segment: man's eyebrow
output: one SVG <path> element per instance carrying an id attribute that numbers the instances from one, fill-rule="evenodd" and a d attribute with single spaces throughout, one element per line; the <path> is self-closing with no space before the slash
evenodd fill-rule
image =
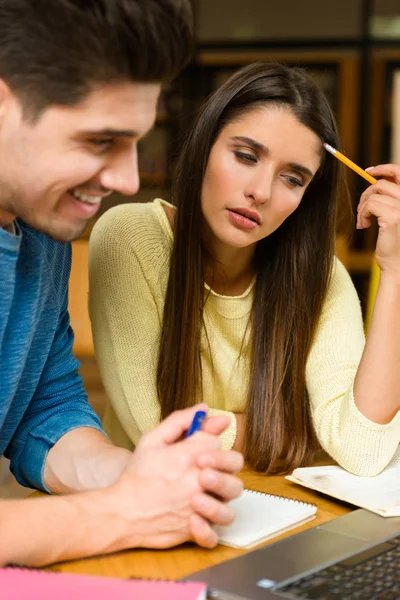
<path id="1" fill-rule="evenodd" d="M 116 137 L 123 138 L 137 138 L 138 134 L 133 130 L 121 130 L 110 128 L 107 128 L 99 130 L 84 130 L 80 132 L 81 135 L 88 136 Z"/>
<path id="2" fill-rule="evenodd" d="M 231 139 L 234 141 L 241 142 L 246 144 L 253 149 L 261 153 L 266 154 L 268 151 L 267 147 L 253 139 L 245 136 L 233 136 Z M 313 178 L 314 174 L 311 170 L 304 166 L 297 163 L 288 163 L 288 165 L 291 169 L 308 176 L 308 177 Z"/>

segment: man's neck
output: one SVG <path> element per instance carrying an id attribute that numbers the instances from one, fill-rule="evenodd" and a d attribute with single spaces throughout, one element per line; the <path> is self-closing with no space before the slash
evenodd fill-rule
<path id="1" fill-rule="evenodd" d="M 11 213 L 0 208 L 0 227 L 5 229 L 8 231 L 14 232 L 14 225 L 13 223 L 15 219 L 15 215 Z"/>
<path id="2" fill-rule="evenodd" d="M 15 236 L 16 232 L 14 221 L 12 221 L 12 222 L 4 226 L 3 229 L 4 229 L 10 233 L 14 234 Z"/>

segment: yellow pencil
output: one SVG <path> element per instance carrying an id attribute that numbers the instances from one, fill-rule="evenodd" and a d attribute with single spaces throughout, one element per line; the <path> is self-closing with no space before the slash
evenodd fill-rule
<path id="1" fill-rule="evenodd" d="M 367 172 L 361 168 L 340 152 L 330 145 L 326 143 L 322 144 L 326 150 L 346 165 L 353 170 L 370 183 L 373 184 L 377 182 L 377 180 Z"/>

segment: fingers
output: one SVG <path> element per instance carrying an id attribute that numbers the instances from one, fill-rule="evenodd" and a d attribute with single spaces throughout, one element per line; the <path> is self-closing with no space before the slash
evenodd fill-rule
<path id="1" fill-rule="evenodd" d="M 191 535 L 194 542 L 203 547 L 208 548 L 213 548 L 217 545 L 218 541 L 218 537 L 216 533 L 212 528 L 210 524 L 205 519 L 198 515 L 196 514 L 190 516 L 189 522 L 189 526 Z"/>
<path id="2" fill-rule="evenodd" d="M 147 446 L 152 446 L 161 444 L 168 445 L 177 442 L 186 432 L 190 426 L 195 413 L 199 410 L 207 411 L 208 408 L 206 404 L 198 404 L 198 405 L 182 410 L 176 411 L 169 416 L 159 425 L 152 431 L 146 435 L 142 445 Z"/>
<path id="3" fill-rule="evenodd" d="M 400 208 L 400 186 L 392 182 L 385 180 L 381 180 L 369 187 L 362 195 L 357 210 L 357 228 L 361 229 L 369 227 L 372 215 L 378 217 L 388 217 L 393 216 Z"/>
<path id="4" fill-rule="evenodd" d="M 197 461 L 197 466 L 203 469 L 210 468 L 227 473 L 234 474 L 238 473 L 243 468 L 244 460 L 241 453 L 234 451 L 224 451 L 220 450 L 213 452 L 206 452 L 198 456 Z"/>
<path id="5" fill-rule="evenodd" d="M 204 421 L 202 429 L 203 431 L 213 435 L 219 435 L 229 427 L 232 418 L 228 415 L 216 415 L 218 416 L 206 417 L 208 418 Z"/>
<path id="6" fill-rule="evenodd" d="M 217 435 L 213 435 L 200 431 L 194 434 L 188 438 L 183 440 L 181 444 L 186 446 L 186 452 L 191 454 L 195 457 L 197 463 L 197 458 L 201 455 L 215 452 L 219 451 L 221 447 L 221 441 Z"/>
<path id="7" fill-rule="evenodd" d="M 227 502 L 240 496 L 243 490 L 243 484 L 240 479 L 230 474 L 217 471 L 213 469 L 204 469 L 199 474 L 198 481 L 203 490 L 216 496 L 217 496 Z"/>
<path id="8" fill-rule="evenodd" d="M 371 217 L 374 216 L 378 219 L 378 223 L 380 227 L 384 227 L 393 223 L 394 224 L 398 222 L 400 214 L 400 200 L 379 194 L 372 194 L 359 206 L 357 217 L 357 229 L 368 228 L 371 222 Z"/>
<path id="9" fill-rule="evenodd" d="M 232 523 L 235 518 L 235 512 L 232 507 L 209 495 L 203 493 L 199 493 L 192 497 L 192 506 L 198 515 L 214 525 L 226 526 Z"/>
<path id="10" fill-rule="evenodd" d="M 384 165 L 379 165 L 365 169 L 368 173 L 375 177 L 383 177 L 392 178 L 396 184 L 400 184 L 400 165 L 394 164 L 382 164 Z"/>

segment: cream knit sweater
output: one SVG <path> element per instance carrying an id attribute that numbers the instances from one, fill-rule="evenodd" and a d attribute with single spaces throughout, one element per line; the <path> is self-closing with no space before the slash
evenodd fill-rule
<path id="1" fill-rule="evenodd" d="M 137 444 L 141 434 L 152 429 L 161 419 L 156 389 L 157 357 L 173 237 L 172 230 L 160 200 L 147 204 L 126 204 L 110 210 L 96 224 L 91 236 L 89 257 L 90 289 L 89 305 L 97 360 L 110 403 L 106 410 L 105 429 L 115 444 L 130 448 Z M 367 419 L 356 407 L 353 396 L 353 384 L 364 345 L 363 325 L 358 297 L 348 274 L 340 262 L 336 260 L 331 282 L 314 342 L 306 365 L 306 380 L 315 428 L 322 447 L 343 467 L 359 475 L 374 475 L 381 471 L 391 459 L 400 441 L 400 412 L 389 424 L 381 425 Z M 232 412 L 244 412 L 247 394 L 249 358 L 246 354 L 238 360 L 253 300 L 254 280 L 245 293 L 237 297 L 220 296 L 211 290 L 205 308 L 204 319 L 210 346 L 203 337 L 201 348 L 204 399 L 213 413 L 225 411 L 232 415 L 231 425 L 222 436 L 223 448 L 232 448 L 236 434 L 236 420 Z"/>

